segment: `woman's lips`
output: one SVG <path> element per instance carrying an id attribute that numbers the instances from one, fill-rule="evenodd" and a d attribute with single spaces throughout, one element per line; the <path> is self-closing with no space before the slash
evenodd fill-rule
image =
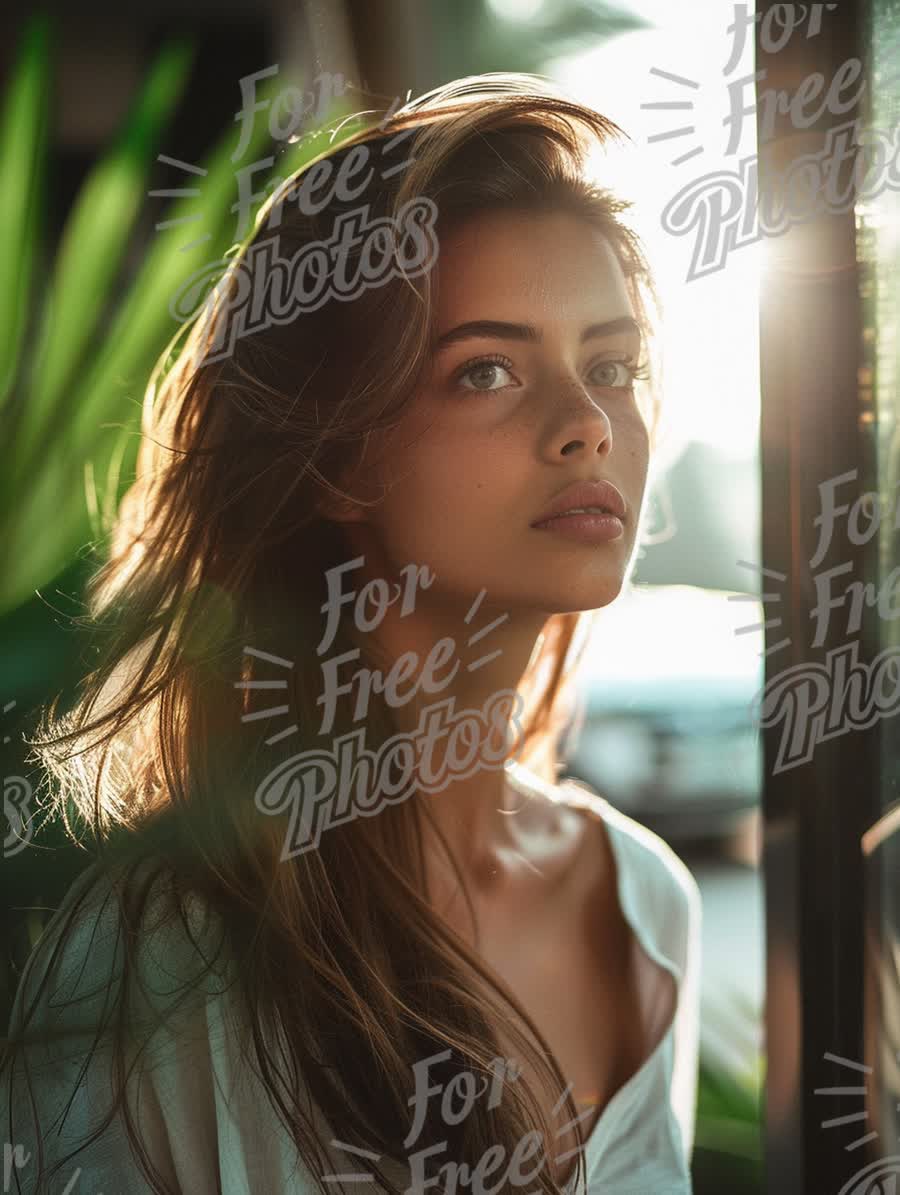
<path id="1" fill-rule="evenodd" d="M 606 514 L 576 513 L 559 515 L 532 525 L 532 529 L 553 532 L 578 542 L 599 543 L 618 539 L 624 535 L 624 524 L 617 516 Z"/>
<path id="2" fill-rule="evenodd" d="M 541 525 L 558 516 L 568 515 L 573 512 L 593 513 L 598 512 L 624 520 L 626 513 L 625 501 L 620 492 L 609 480 L 596 478 L 591 480 L 585 479 L 573 481 L 555 495 L 532 526 Z"/>

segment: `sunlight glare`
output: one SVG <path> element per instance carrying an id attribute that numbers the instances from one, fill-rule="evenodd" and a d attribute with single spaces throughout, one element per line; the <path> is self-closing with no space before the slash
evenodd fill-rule
<path id="1" fill-rule="evenodd" d="M 629 7 L 656 25 L 620 35 L 589 50 L 551 61 L 543 68 L 571 94 L 612 119 L 631 139 L 618 147 L 596 150 L 589 162 L 601 183 L 634 202 L 628 215 L 645 244 L 663 304 L 664 406 L 674 442 L 703 441 L 732 457 L 745 458 L 757 452 L 759 419 L 758 304 L 761 262 L 760 242 L 733 250 L 719 271 L 687 280 L 697 230 L 678 237 L 662 228 L 661 215 L 670 199 L 689 184 L 717 170 L 737 171 L 740 160 L 757 152 L 754 117 L 744 119 L 737 153 L 726 157 L 727 134 L 722 121 L 729 111 L 727 81 L 722 72 L 731 52 L 728 14 L 718 0 L 699 0 L 689 8 L 631 2 Z M 747 36 L 743 57 L 727 78 L 746 76 L 753 72 L 753 37 Z M 693 88 L 650 73 L 652 68 L 701 85 Z M 647 138 L 681 128 L 694 131 L 651 143 Z M 681 104 L 678 110 L 641 108 L 646 102 Z M 672 160 L 693 150 L 692 159 L 673 166 Z"/>

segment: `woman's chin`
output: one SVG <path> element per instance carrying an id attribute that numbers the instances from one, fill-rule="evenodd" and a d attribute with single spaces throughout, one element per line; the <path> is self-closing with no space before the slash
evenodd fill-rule
<path id="1" fill-rule="evenodd" d="M 618 597 L 623 588 L 624 578 L 619 575 L 599 583 L 596 578 L 589 584 L 579 585 L 575 584 L 563 585 L 552 594 L 548 594 L 546 604 L 540 607 L 554 613 L 577 613 L 601 608 L 610 604 Z"/>

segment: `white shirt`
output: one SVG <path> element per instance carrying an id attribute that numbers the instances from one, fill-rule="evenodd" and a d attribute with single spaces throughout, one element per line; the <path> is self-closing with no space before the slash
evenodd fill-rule
<path id="1" fill-rule="evenodd" d="M 690 1163 L 694 1135 L 699 1057 L 699 999 L 701 907 L 699 888 L 688 868 L 662 839 L 595 794 L 577 785 L 578 792 L 603 818 L 616 862 L 618 898 L 622 912 L 634 935 L 635 948 L 642 948 L 647 957 L 672 974 L 679 992 L 672 1022 L 652 1053 L 610 1100 L 585 1145 L 587 1187 L 578 1187 L 578 1193 L 611 1192 L 621 1195 L 691 1195 Z M 575 1192 L 574 1177 L 565 1190 Z"/>
<path id="2" fill-rule="evenodd" d="M 310 1195 L 317 1190 L 253 1069 L 242 1063 L 239 1044 L 246 1030 L 234 1014 L 230 993 L 221 991 L 220 968 L 202 983 L 202 1006 L 172 1017 L 167 997 L 203 968 L 179 921 L 156 933 L 151 919 L 137 958 L 148 995 L 134 1016 L 166 1012 L 167 1020 L 156 1029 L 143 1068 L 138 1112 L 136 1081 L 129 1082 L 129 1105 L 153 1162 L 173 1189 L 194 1195 Z M 625 1195 L 689 1195 L 698 1065 L 700 904 L 698 887 L 687 868 L 660 838 L 579 785 L 572 798 L 586 801 L 603 816 L 616 862 L 620 904 L 638 947 L 676 979 L 678 997 L 674 1018 L 653 1053 L 611 1099 L 585 1144 L 587 1187 L 580 1185 L 577 1195 L 602 1191 Z M 51 998 L 45 992 L 33 1026 L 66 1030 L 63 1040 L 26 1049 L 40 1122 L 36 1128 L 18 1064 L 12 1094 L 12 1130 L 22 1190 L 28 1192 L 40 1136 L 46 1160 L 57 1161 L 99 1125 L 110 1104 L 109 1053 L 97 1050 L 80 1074 L 98 1026 L 110 1013 L 104 1002 L 122 971 L 118 905 L 105 880 L 90 892 L 52 967 Z M 79 1170 L 71 1189 L 97 1195 L 140 1195 L 151 1190 L 132 1155 L 120 1112 L 100 1136 L 66 1164 L 51 1186 L 62 1191 Z M 14 1030 L 48 967 L 68 910 L 97 877 L 92 865 L 72 885 L 29 959 L 16 995 L 9 1029 Z M 337 1175 L 366 1172 L 366 1161 L 341 1149 L 315 1107 L 311 1108 L 319 1140 Z M 191 932 L 207 941 L 208 912 L 195 897 L 190 907 Z M 155 880 L 150 906 L 165 912 L 167 884 Z M 5 1074 L 0 1089 L 0 1117 L 8 1131 L 9 1085 Z M 382 1166 L 401 1186 L 410 1181 L 409 1167 Z M 354 1192 L 379 1189 L 359 1181 L 329 1188 Z M 71 1099 L 60 1135 L 57 1122 Z M 565 1192 L 575 1194 L 574 1174 Z"/>

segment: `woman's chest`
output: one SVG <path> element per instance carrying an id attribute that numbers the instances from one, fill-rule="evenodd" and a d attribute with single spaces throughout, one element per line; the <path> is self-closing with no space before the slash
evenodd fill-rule
<path id="1" fill-rule="evenodd" d="M 544 1113 L 551 1137 L 545 1146 L 546 1162 L 558 1183 L 567 1181 L 575 1165 L 578 1141 L 564 1096 L 571 1093 L 583 1137 L 586 1141 L 608 1102 L 641 1065 L 648 1053 L 645 1027 L 641 1013 L 640 968 L 633 936 L 614 901 L 612 908 L 570 909 L 570 916 L 557 919 L 555 931 L 532 931 L 521 924 L 517 936 L 484 934 L 479 954 L 491 970 L 510 988 L 544 1038 L 564 1075 L 564 1086 L 552 1082 L 533 1069 L 504 1024 L 495 1026 L 504 1058 L 515 1059 L 519 1073 L 528 1081 Z"/>
<path id="2" fill-rule="evenodd" d="M 650 959 L 638 941 L 620 906 L 616 861 L 605 828 L 590 818 L 580 823 L 581 834 L 559 839 L 565 849 L 555 866 L 529 870 L 535 879 L 473 901 L 475 926 L 458 890 L 439 888 L 436 906 L 449 926 L 474 950 L 490 974 L 510 991 L 536 1027 L 562 1071 L 563 1084 L 533 1066 L 509 1027 L 512 1020 L 539 1046 L 523 1022 L 507 1006 L 501 1015 L 489 1012 L 498 997 L 481 978 L 474 986 L 484 989 L 486 1011 L 506 1060 L 513 1060 L 542 1108 L 551 1137 L 544 1145 L 545 1163 L 559 1185 L 567 1182 L 576 1165 L 577 1136 L 565 1098 L 571 1093 L 583 1139 L 587 1140 L 608 1103 L 656 1049 L 674 1015 L 677 993 L 672 974 Z"/>

